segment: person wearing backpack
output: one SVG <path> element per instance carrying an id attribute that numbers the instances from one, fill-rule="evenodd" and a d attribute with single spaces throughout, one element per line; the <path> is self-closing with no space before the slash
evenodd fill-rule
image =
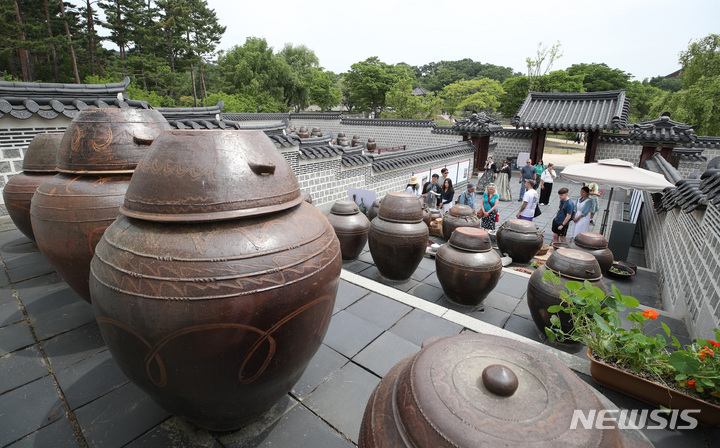
<path id="1" fill-rule="evenodd" d="M 557 191 L 560 201 L 560 205 L 557 213 L 552 223 L 553 243 L 568 243 L 566 238 L 569 222 L 572 220 L 574 211 L 574 203 L 568 196 L 569 190 L 564 187 Z"/>

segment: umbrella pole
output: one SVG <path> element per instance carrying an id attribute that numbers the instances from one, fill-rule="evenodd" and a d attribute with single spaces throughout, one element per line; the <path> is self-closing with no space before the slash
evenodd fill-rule
<path id="1" fill-rule="evenodd" d="M 605 235 L 605 230 L 607 226 L 607 222 L 612 198 L 614 189 L 614 187 L 611 187 L 610 195 L 609 195 L 606 209 L 603 218 L 601 226 L 601 231 L 599 232 L 603 235 Z"/>

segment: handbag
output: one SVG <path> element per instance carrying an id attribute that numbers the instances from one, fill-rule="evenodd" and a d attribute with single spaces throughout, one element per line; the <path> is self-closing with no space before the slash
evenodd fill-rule
<path id="1" fill-rule="evenodd" d="M 495 221 L 495 222 L 499 222 L 500 218 L 499 217 L 499 213 L 496 209 L 495 214 L 496 212 Z"/>
<path id="2" fill-rule="evenodd" d="M 541 215 L 542 211 L 540 209 L 539 204 L 537 204 L 534 213 L 534 217 L 537 217 Z"/>

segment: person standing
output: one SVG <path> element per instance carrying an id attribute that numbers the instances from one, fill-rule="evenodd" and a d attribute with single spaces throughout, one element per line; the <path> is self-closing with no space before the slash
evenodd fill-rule
<path id="1" fill-rule="evenodd" d="M 497 167 L 493 161 L 492 157 L 488 157 L 486 163 L 484 167 L 484 172 L 478 181 L 478 188 L 483 192 L 487 185 L 495 181 L 495 175 L 497 171 Z"/>
<path id="2" fill-rule="evenodd" d="M 508 160 L 503 160 L 502 166 L 499 172 L 496 185 L 499 196 L 500 201 L 512 201 L 512 196 L 511 191 L 509 186 L 509 182 L 511 177 L 511 167 L 509 164 Z"/>
<path id="3" fill-rule="evenodd" d="M 575 217 L 573 218 L 574 224 L 572 233 L 572 237 L 575 238 L 580 233 L 589 231 L 590 221 L 591 200 L 589 199 L 590 189 L 586 186 L 582 186 L 580 193 L 580 198 L 577 203 L 577 209 Z"/>
<path id="4" fill-rule="evenodd" d="M 454 193 L 454 189 L 452 185 L 452 181 L 448 178 L 445 178 L 441 193 L 442 209 L 443 216 L 453 205 Z"/>
<path id="5" fill-rule="evenodd" d="M 540 192 L 539 205 L 548 205 L 552 191 L 554 180 L 556 178 L 556 174 L 554 170 L 554 164 L 549 163 L 546 169 L 541 173 L 540 180 Z"/>
<path id="6" fill-rule="evenodd" d="M 533 180 L 536 174 L 536 169 L 532 165 L 532 160 L 528 159 L 525 166 L 521 170 L 519 182 L 520 184 L 520 192 L 518 202 L 522 202 L 524 197 L 526 188 L 525 184 L 527 180 Z"/>
<path id="7" fill-rule="evenodd" d="M 476 196 L 475 193 L 475 189 L 476 187 L 474 183 L 468 182 L 466 191 L 459 196 L 458 203 L 460 204 L 469 206 L 470 208 L 474 210 Z"/>
<path id="8" fill-rule="evenodd" d="M 408 193 L 416 195 L 418 198 L 422 197 L 422 191 L 421 191 L 419 183 L 420 183 L 418 176 L 412 175 L 410 181 L 407 185 L 405 192 Z"/>
<path id="9" fill-rule="evenodd" d="M 595 213 L 599 211 L 599 198 L 601 195 L 598 185 L 595 183 L 591 183 L 589 184 L 584 184 L 590 189 L 589 197 L 591 202 L 590 207 L 590 220 L 589 224 L 593 226 L 595 225 L 594 218 Z"/>
<path id="10" fill-rule="evenodd" d="M 553 243 L 567 243 L 566 237 L 569 223 L 572 219 L 573 207 L 572 199 L 571 201 L 568 196 L 569 190 L 564 187 L 557 191 L 560 201 L 559 209 L 552 223 Z"/>
<path id="11" fill-rule="evenodd" d="M 545 169 L 546 168 L 543 161 L 541 159 L 535 166 L 536 173 L 534 178 L 536 185 L 539 183 L 541 174 Z"/>
<path id="12" fill-rule="evenodd" d="M 496 219 L 499 196 L 497 193 L 495 184 L 489 184 L 486 188 L 486 190 L 482 197 L 482 204 L 481 208 L 482 212 L 481 223 L 481 227 L 486 230 L 495 230 Z"/>
<path id="13" fill-rule="evenodd" d="M 523 198 L 523 203 L 520 210 L 516 216 L 519 219 L 523 219 L 529 221 L 533 221 L 538 201 L 538 196 L 535 190 L 535 185 L 533 179 L 526 179 L 524 184 L 525 190 Z M 527 163 L 531 163 L 529 159 Z"/>
<path id="14" fill-rule="evenodd" d="M 440 186 L 438 182 L 439 174 L 433 174 L 430 181 L 424 184 L 422 192 L 422 198 L 424 198 L 425 203 L 428 208 L 437 208 L 437 199 L 440 195 L 441 191 Z"/>
<path id="15" fill-rule="evenodd" d="M 448 179 L 448 169 L 446 168 L 442 168 L 441 171 L 441 176 L 438 180 L 438 186 L 440 187 L 440 191 L 441 193 L 443 189 L 445 184 L 445 180 Z M 439 197 L 438 196 L 437 203 L 437 208 L 441 208 L 442 202 L 441 198 Z"/>

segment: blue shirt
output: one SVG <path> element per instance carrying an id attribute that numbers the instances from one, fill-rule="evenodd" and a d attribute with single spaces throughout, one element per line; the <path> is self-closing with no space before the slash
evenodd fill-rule
<path id="1" fill-rule="evenodd" d="M 571 215 L 573 211 L 573 205 L 572 200 L 568 199 L 567 201 L 560 201 L 560 207 L 556 216 L 554 220 L 558 225 L 562 225 L 567 215 Z"/>
<path id="2" fill-rule="evenodd" d="M 475 197 L 475 193 L 469 194 L 466 189 L 466 191 L 460 196 L 458 203 L 461 204 L 469 206 L 470 208 L 474 210 Z"/>
<path id="3" fill-rule="evenodd" d="M 499 197 L 497 193 L 490 198 L 488 200 L 488 196 L 487 193 L 483 193 L 483 201 L 484 199 L 483 206 L 485 211 L 488 212 L 495 204 Z"/>

